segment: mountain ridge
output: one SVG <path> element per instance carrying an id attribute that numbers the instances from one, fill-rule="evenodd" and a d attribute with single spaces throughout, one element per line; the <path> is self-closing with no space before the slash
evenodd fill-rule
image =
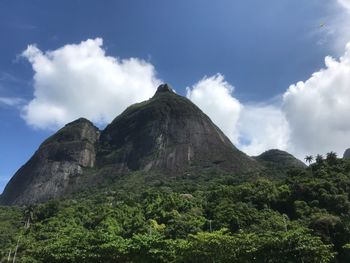
<path id="1" fill-rule="evenodd" d="M 119 115 L 102 131 L 97 128 L 87 119 L 81 118 L 68 124 L 43 142 L 28 162 L 19 169 L 7 185 L 0 199 L 0 203 L 8 205 L 20 205 L 46 201 L 50 199 L 58 198 L 104 181 L 109 177 L 117 177 L 135 171 L 160 173 L 164 176 L 179 177 L 194 174 L 199 174 L 206 169 L 215 169 L 238 176 L 247 173 L 258 173 L 261 169 L 261 165 L 255 160 L 237 149 L 226 136 L 199 108 L 186 98 L 176 94 L 169 85 L 164 84 L 159 86 L 153 97 L 146 101 L 131 105 L 124 112 Z"/>

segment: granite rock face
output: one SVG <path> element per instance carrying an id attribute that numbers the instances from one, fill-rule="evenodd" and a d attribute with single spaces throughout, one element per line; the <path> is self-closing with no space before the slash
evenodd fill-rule
<path id="1" fill-rule="evenodd" d="M 76 183 L 75 179 L 79 176 L 83 174 L 83 167 L 94 167 L 96 159 L 95 143 L 99 140 L 99 130 L 89 121 L 85 119 L 79 119 L 68 124 L 44 142 L 29 161 L 17 171 L 5 188 L 1 198 L 1 204 L 11 204 L 20 205 L 45 201 L 54 198 L 59 197 L 73 190 Z"/>
<path id="2" fill-rule="evenodd" d="M 187 99 L 174 93 L 168 85 L 162 84 L 153 97 L 147 101 L 130 106 L 119 116 L 101 133 L 100 144 L 100 151 L 98 155 L 98 166 L 113 166 L 120 171 L 141 170 L 145 171 L 158 170 L 174 175 L 193 169 L 199 169 L 209 167 L 218 167 L 224 170 L 234 172 L 248 171 L 257 167 L 257 162 L 238 150 L 223 133 L 200 109 Z"/>
<path id="3" fill-rule="evenodd" d="M 345 151 L 343 155 L 343 158 L 346 159 L 350 159 L 350 148 L 346 150 Z"/>
<path id="4" fill-rule="evenodd" d="M 154 96 L 146 101 L 132 105 L 116 118 L 101 132 L 89 121 L 85 119 L 79 119 L 67 125 L 45 141 L 29 161 L 21 168 L 17 172 L 9 182 L 0 198 L 0 204 L 20 205 L 41 202 L 68 194 L 105 181 L 107 176 L 117 176 L 127 174 L 132 171 L 153 172 L 158 172 L 164 176 L 182 176 L 189 173 L 199 173 L 205 169 L 217 169 L 240 176 L 240 174 L 258 171 L 261 167 L 257 161 L 238 150 L 223 133 L 199 108 L 186 98 L 178 95 L 166 84 L 162 84 L 158 89 Z"/>

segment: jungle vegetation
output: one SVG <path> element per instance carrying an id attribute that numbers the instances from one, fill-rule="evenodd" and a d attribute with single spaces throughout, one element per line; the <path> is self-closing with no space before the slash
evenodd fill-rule
<path id="1" fill-rule="evenodd" d="M 350 160 L 339 159 L 332 152 L 324 158 L 320 155 L 311 159 L 308 167 L 289 170 L 286 177 L 279 179 L 268 179 L 264 176 L 243 182 L 235 180 L 233 175 L 220 176 L 214 171 L 202 177 L 163 179 L 156 176 L 146 178 L 139 173 L 110 182 L 102 188 L 88 189 L 83 192 L 62 199 L 24 207 L 0 207 L 0 262 L 12 262 L 15 255 L 17 262 L 217 262 L 350 262 Z"/>

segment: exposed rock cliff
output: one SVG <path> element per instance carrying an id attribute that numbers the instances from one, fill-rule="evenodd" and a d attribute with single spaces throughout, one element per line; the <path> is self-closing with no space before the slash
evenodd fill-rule
<path id="1" fill-rule="evenodd" d="M 76 181 L 75 180 L 77 176 L 82 175 L 83 171 L 83 167 L 94 167 L 96 158 L 95 144 L 99 137 L 99 131 L 91 122 L 85 119 L 80 119 L 68 124 L 44 142 L 29 161 L 25 165 L 20 168 L 7 185 L 1 197 L 1 203 L 6 204 L 15 204 L 19 205 L 38 202 L 61 196 L 75 188 Z"/>
<path id="2" fill-rule="evenodd" d="M 164 84 L 159 87 L 155 95 L 149 100 L 129 107 L 109 125 L 101 134 L 100 145 L 101 149 L 98 156 L 98 166 L 113 166 L 120 171 L 139 170 L 161 170 L 173 174 L 179 173 L 192 168 L 218 167 L 227 171 L 240 172 L 254 169 L 258 166 L 255 161 L 234 147 L 229 140 L 197 106 L 187 99 L 174 93 L 168 85 Z"/>
<path id="3" fill-rule="evenodd" d="M 350 159 L 350 148 L 346 150 L 345 151 L 343 155 L 343 158 L 346 159 Z"/>
<path id="4" fill-rule="evenodd" d="M 80 119 L 67 125 L 43 143 L 29 161 L 15 174 L 6 187 L 0 199 L 2 204 L 24 204 L 40 202 L 53 198 L 60 197 L 77 190 L 106 181 L 106 177 L 117 176 L 133 171 L 151 172 L 158 172 L 165 176 L 181 176 L 190 171 L 200 174 L 203 169 L 214 168 L 240 176 L 241 174 L 259 170 L 260 166 L 257 161 L 246 155 L 233 146 L 229 140 L 197 106 L 187 99 L 174 93 L 170 86 L 165 84 L 160 86 L 154 96 L 149 100 L 133 105 L 128 108 L 101 132 L 86 119 Z"/>

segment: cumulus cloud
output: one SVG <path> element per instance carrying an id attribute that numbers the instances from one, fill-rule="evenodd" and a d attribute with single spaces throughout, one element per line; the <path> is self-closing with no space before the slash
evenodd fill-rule
<path id="1" fill-rule="evenodd" d="M 225 81 L 223 75 L 219 74 L 209 77 L 205 77 L 191 87 L 187 87 L 187 97 L 193 102 L 215 122 L 231 140 L 234 144 L 238 142 L 238 135 L 239 137 L 237 126 L 242 106 L 238 100 L 231 95 L 234 89 L 232 85 Z"/>
<path id="2" fill-rule="evenodd" d="M 220 129 L 229 137 L 232 142 L 242 150 L 251 155 L 256 155 L 268 149 L 272 148 L 287 149 L 289 131 L 288 124 L 282 112 L 278 107 L 271 105 L 266 105 L 250 104 L 244 105 L 233 96 L 234 89 L 232 85 L 225 81 L 223 75 L 219 74 L 204 78 L 190 88 L 187 88 L 187 97 L 191 100 L 205 112 Z"/>
<path id="3" fill-rule="evenodd" d="M 339 60 L 329 57 L 325 57 L 325 68 L 314 73 L 308 80 L 299 82 L 290 86 L 283 95 L 282 100 L 278 104 L 270 103 L 261 104 L 253 103 L 243 103 L 234 98 L 232 85 L 226 82 L 221 74 L 204 78 L 187 90 L 187 97 L 195 103 L 222 129 L 235 145 L 245 152 L 251 155 L 256 155 L 268 149 L 275 148 L 286 150 L 301 158 L 308 154 L 324 154 L 330 151 L 335 151 L 341 156 L 345 149 L 350 147 L 350 42 L 346 47 L 346 52 Z"/>
<path id="4" fill-rule="evenodd" d="M 326 57 L 325 62 L 325 68 L 313 74 L 309 79 L 304 82 L 299 82 L 290 86 L 283 96 L 283 109 L 291 128 L 291 141 L 292 151 L 300 155 L 307 153 L 324 153 L 335 150 L 338 154 L 342 154 L 345 148 L 350 147 L 350 43 L 346 47 L 346 52 L 338 61 L 330 57 Z"/>
<path id="5" fill-rule="evenodd" d="M 344 55 L 339 60 L 329 57 L 325 59 L 325 68 L 313 74 L 308 80 L 291 85 L 278 103 L 241 103 L 234 95 L 234 88 L 221 74 L 205 77 L 187 89 L 186 96 L 196 104 L 219 126 L 235 145 L 250 155 L 255 155 L 272 148 L 286 150 L 301 158 L 307 154 L 325 153 L 334 150 L 340 155 L 350 144 L 350 42 Z M 38 128 L 55 128 L 79 117 L 85 117 L 100 125 L 109 122 L 131 104 L 150 98 L 160 83 L 153 66 L 149 63 L 136 58 L 123 59 L 107 56 L 102 46 L 102 39 L 96 38 L 73 45 L 66 45 L 56 50 L 44 52 L 32 44 L 22 54 L 32 65 L 34 72 L 34 97 L 23 108 L 23 117 L 29 125 Z M 24 102 L 19 99 L 0 97 L 0 103 L 14 106 Z"/>
<path id="6" fill-rule="evenodd" d="M 289 140 L 290 132 L 289 125 L 280 107 L 274 105 L 264 104 L 255 104 L 249 105 L 249 104 L 244 107 L 239 120 L 240 134 L 240 138 L 238 146 L 241 150 L 251 155 L 257 155 L 267 150 L 272 149 L 288 150 L 289 146 Z"/>
<path id="7" fill-rule="evenodd" d="M 234 98 L 232 86 L 224 80 L 223 76 L 219 74 L 211 77 L 206 77 L 187 90 L 187 96 L 203 110 L 228 136 L 241 150 L 251 155 L 255 155 L 272 148 L 276 148 L 289 151 L 301 159 L 307 154 L 324 154 L 330 151 L 336 151 L 340 157 L 346 148 L 350 148 L 350 43 L 348 43 L 344 54 L 338 60 L 329 56 L 325 58 L 325 68 L 314 73 L 308 80 L 299 82 L 290 86 L 283 95 L 282 100 L 278 104 L 270 103 L 261 104 L 253 103 L 243 103 Z"/>
<path id="8" fill-rule="evenodd" d="M 98 124 L 104 124 L 110 121 L 131 104 L 147 99 L 153 95 L 160 81 L 156 76 L 156 72 L 152 64 L 137 58 L 119 59 L 115 57 L 107 56 L 102 46 L 104 41 L 100 38 L 89 39 L 78 44 L 69 44 L 55 50 L 44 52 L 34 45 L 30 45 L 22 54 L 32 65 L 34 72 L 34 97 L 23 109 L 23 117 L 30 126 L 43 129 L 56 128 L 79 117 L 85 117 Z"/>

